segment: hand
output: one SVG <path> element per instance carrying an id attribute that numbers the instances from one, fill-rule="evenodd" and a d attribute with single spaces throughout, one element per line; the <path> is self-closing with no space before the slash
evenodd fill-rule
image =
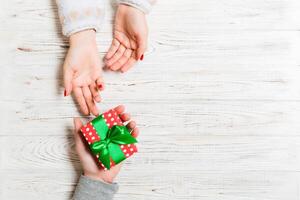
<path id="1" fill-rule="evenodd" d="M 101 100 L 99 93 L 99 89 L 101 92 L 104 88 L 103 80 L 101 76 L 102 70 L 102 64 L 99 57 L 96 42 L 96 34 L 94 30 L 85 30 L 71 35 L 70 40 L 70 47 L 66 56 L 63 68 L 64 78 L 64 88 L 65 86 L 64 96 L 69 96 L 73 90 L 74 95 L 78 103 L 83 114 L 87 115 L 91 113 L 95 115 L 99 115 L 98 109 L 96 106 L 95 102 L 100 102 Z"/>
<path id="2" fill-rule="evenodd" d="M 75 118 L 74 121 L 75 130 L 74 133 L 76 149 L 77 152 L 83 168 L 84 175 L 91 178 L 109 183 L 112 183 L 115 177 L 116 177 L 120 170 L 121 166 L 121 164 L 116 165 L 114 166 L 109 170 L 104 170 L 99 168 L 92 155 L 90 151 L 87 147 L 84 140 L 81 136 L 80 134 L 80 130 L 83 124 L 82 123 L 79 118 Z M 128 113 L 124 113 L 125 108 L 123 107 L 125 106 L 116 106 L 115 110 L 118 114 L 123 122 L 127 122 L 130 121 L 128 124 L 127 123 L 127 128 L 130 130 L 133 137 L 137 137 L 139 133 L 139 129 L 136 127 L 136 123 L 135 122 L 130 120 L 130 116 Z"/>
<path id="3" fill-rule="evenodd" d="M 114 71 L 118 71 L 125 72 L 133 66 L 139 59 L 143 60 L 145 50 L 146 52 L 147 45 L 148 29 L 145 14 L 141 11 L 133 7 L 121 4 L 120 3 L 117 10 L 115 20 L 114 33 L 114 37 L 111 46 L 106 55 L 106 67 Z"/>

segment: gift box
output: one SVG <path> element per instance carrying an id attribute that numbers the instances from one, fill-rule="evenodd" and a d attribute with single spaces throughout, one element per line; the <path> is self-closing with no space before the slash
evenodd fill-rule
<path id="1" fill-rule="evenodd" d="M 135 144 L 137 141 L 130 133 L 127 128 L 122 122 L 115 110 L 112 109 L 100 115 L 82 127 L 81 131 L 90 148 L 91 152 L 96 158 L 99 164 L 99 166 L 105 170 L 109 169 L 113 166 L 121 162 L 132 155 L 137 152 L 137 148 Z"/>

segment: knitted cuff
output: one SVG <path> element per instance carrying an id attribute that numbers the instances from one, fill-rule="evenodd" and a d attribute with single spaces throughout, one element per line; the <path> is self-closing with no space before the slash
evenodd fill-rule
<path id="1" fill-rule="evenodd" d="M 77 32 L 88 29 L 95 29 L 96 31 L 100 30 L 101 25 L 104 17 L 104 9 L 102 0 L 75 0 L 77 1 L 71 0 L 57 0 L 57 2 L 59 13 L 60 21 L 62 25 L 63 33 L 66 37 Z"/>
<path id="2" fill-rule="evenodd" d="M 116 183 L 110 184 L 97 180 L 92 179 L 83 175 L 81 175 L 81 176 L 75 190 L 73 197 L 74 200 L 97 200 L 112 199 L 114 195 L 118 190 L 118 186 Z"/>
<path id="3" fill-rule="evenodd" d="M 119 4 L 123 4 L 131 6 L 136 8 L 142 11 L 146 14 L 147 14 L 151 11 L 152 5 L 149 0 L 119 0 L 117 1 Z"/>

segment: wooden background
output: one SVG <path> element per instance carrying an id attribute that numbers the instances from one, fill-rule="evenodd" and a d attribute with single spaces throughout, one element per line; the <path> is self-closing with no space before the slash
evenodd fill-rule
<path id="1" fill-rule="evenodd" d="M 148 18 L 151 31 L 148 50 L 144 60 L 127 74 L 105 73 L 106 87 L 100 107 L 102 111 L 121 103 L 125 105 L 137 121 L 141 131 L 139 148 L 140 153 L 128 160 L 118 178 L 120 190 L 115 199 L 146 200 L 189 200 L 300 200 L 300 194 L 300 25 L 300 0 L 294 0 L 185 0 L 160 0 Z M 79 115 L 72 98 L 63 98 L 61 65 L 68 47 L 67 38 L 62 38 L 54 1 L 50 0 L 0 0 L 0 63 L 1 67 L 0 90 L 0 108 L 1 112 L 0 131 L 0 199 L 5 200 L 54 200 L 70 199 L 81 170 L 74 148 L 72 133 L 72 117 Z M 107 13 L 102 31 L 98 35 L 99 52 L 102 57 L 110 44 L 113 9 L 110 2 L 106 1 Z"/>

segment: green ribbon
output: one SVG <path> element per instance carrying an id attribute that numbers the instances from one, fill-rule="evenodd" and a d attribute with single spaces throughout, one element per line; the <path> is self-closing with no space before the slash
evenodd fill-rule
<path id="1" fill-rule="evenodd" d="M 90 146 L 91 150 L 94 155 L 98 155 L 99 153 L 99 159 L 107 169 L 110 169 L 110 157 L 111 157 L 113 161 L 117 164 L 126 159 L 126 157 L 120 147 L 120 145 L 130 144 L 137 143 L 137 140 L 133 137 L 125 126 L 119 126 L 117 125 L 113 126 L 110 130 L 106 123 L 104 118 L 102 114 L 92 121 L 92 125 L 93 125 L 97 133 L 100 137 L 100 141 L 93 142 Z"/>

